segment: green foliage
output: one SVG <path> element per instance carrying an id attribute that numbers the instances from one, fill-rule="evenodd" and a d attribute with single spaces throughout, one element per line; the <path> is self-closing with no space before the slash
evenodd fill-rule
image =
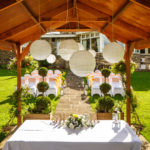
<path id="1" fill-rule="evenodd" d="M 97 102 L 96 103 L 96 108 L 97 112 L 106 112 L 104 113 L 108 112 L 112 112 L 113 109 L 112 109 L 114 105 L 114 99 L 109 96 L 105 96 L 107 97 L 103 97 L 99 98 Z"/>
<path id="2" fill-rule="evenodd" d="M 100 85 L 100 89 L 101 91 L 104 95 L 105 96 L 111 89 L 111 85 L 107 83 L 104 83 Z"/>
<path id="3" fill-rule="evenodd" d="M 109 77 L 111 72 L 110 69 L 106 68 L 105 68 L 101 70 L 102 75 L 106 78 L 108 78 Z"/>
<path id="4" fill-rule="evenodd" d="M 39 67 L 38 62 L 39 61 L 34 60 L 32 56 L 31 55 L 29 56 L 25 56 L 25 57 L 22 61 L 22 68 L 25 68 L 26 74 L 28 73 L 29 74 L 34 70 L 38 68 Z M 11 59 L 7 67 L 9 70 L 16 70 L 17 66 L 17 62 L 16 58 L 12 58 L 14 59 Z"/>
<path id="5" fill-rule="evenodd" d="M 49 110 L 50 110 L 51 106 L 50 108 L 51 101 L 49 97 L 45 96 L 39 96 L 38 98 L 37 96 L 36 103 L 36 110 L 35 108 L 36 112 L 40 113 L 45 112 L 46 109 L 46 111 Z M 49 112 L 50 112 L 51 111 L 49 111 Z"/>
<path id="6" fill-rule="evenodd" d="M 49 67 L 50 64 L 46 61 L 48 60 L 43 60 L 39 61 L 39 66 L 42 67 L 47 67 L 45 68 Z"/>
<path id="7" fill-rule="evenodd" d="M 47 91 L 49 87 L 48 83 L 43 81 L 44 82 L 39 82 L 37 85 L 37 87 L 40 93 L 41 92 L 46 92 Z"/>
<path id="8" fill-rule="evenodd" d="M 83 77 L 84 85 L 87 85 L 88 83 L 88 81 L 87 77 Z"/>
<path id="9" fill-rule="evenodd" d="M 120 61 L 120 62 L 112 64 L 111 66 L 111 70 L 114 74 L 118 74 L 125 75 L 126 73 L 126 65 L 124 61 Z M 136 68 L 136 64 L 133 62 L 131 62 L 131 67 L 130 65 L 131 73 L 133 73 L 134 72 Z"/>
<path id="10" fill-rule="evenodd" d="M 41 67 L 39 70 L 39 75 L 42 75 L 40 76 L 45 77 L 47 75 L 48 69 L 45 67 Z"/>

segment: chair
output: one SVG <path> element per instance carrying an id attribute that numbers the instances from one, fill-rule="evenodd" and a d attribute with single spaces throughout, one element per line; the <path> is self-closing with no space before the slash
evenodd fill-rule
<path id="1" fill-rule="evenodd" d="M 140 70 L 141 69 L 142 70 L 146 69 L 146 65 L 145 64 L 141 64 Z"/>
<path id="2" fill-rule="evenodd" d="M 25 79 L 25 82 L 28 86 L 29 82 L 28 79 L 31 77 L 30 74 L 26 74 L 24 75 Z"/>
<path id="3" fill-rule="evenodd" d="M 30 90 L 31 94 L 37 95 L 35 94 L 37 94 L 37 90 L 36 85 L 37 87 L 37 82 L 36 78 L 32 77 L 31 76 L 28 80 L 29 82 L 28 86 Z"/>
<path id="4" fill-rule="evenodd" d="M 121 81 L 120 82 L 119 78 L 112 78 L 112 83 L 111 81 L 112 89 L 112 95 L 115 96 L 117 94 L 122 94 L 120 95 L 124 96 L 124 91 Z"/>

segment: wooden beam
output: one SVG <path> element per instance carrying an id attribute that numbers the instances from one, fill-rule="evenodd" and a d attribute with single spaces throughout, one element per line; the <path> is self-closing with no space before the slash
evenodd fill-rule
<path id="1" fill-rule="evenodd" d="M 101 17 L 97 18 L 87 18 L 89 19 L 85 18 L 80 17 L 80 18 L 78 21 L 77 18 L 69 18 L 67 21 L 68 22 L 104 22 L 109 21 L 107 17 L 103 17 L 99 18 Z M 66 22 L 66 19 L 64 18 L 43 18 L 42 17 L 41 22 L 64 22 L 65 21 Z"/>
<path id="2" fill-rule="evenodd" d="M 141 49 L 150 48 L 150 39 L 146 39 L 148 40 L 140 40 L 134 41 L 135 45 L 134 43 L 134 48 L 137 49 Z"/>
<path id="3" fill-rule="evenodd" d="M 19 0 L 16 2 L 12 3 L 12 4 L 5 7 L 1 9 L 0 8 L 0 13 L 16 5 L 23 1 L 24 0 Z"/>
<path id="4" fill-rule="evenodd" d="M 78 2 L 78 6 L 77 4 L 78 9 L 88 13 L 96 17 L 107 17 L 110 22 L 111 17 L 107 14 L 98 10 L 95 9 L 87 5 L 80 2 Z"/>
<path id="5" fill-rule="evenodd" d="M 36 18 L 33 14 L 33 13 L 27 5 L 25 1 L 22 1 L 20 4 L 27 13 L 32 19 L 35 23 L 39 25 L 39 26 L 43 32 L 47 32 L 46 31 L 45 27 L 41 24 L 40 23 L 38 19 L 36 19 Z M 17 0 L 17 1 L 18 1 L 19 0 Z"/>
<path id="6" fill-rule="evenodd" d="M 129 94 L 131 91 L 131 87 L 130 89 L 131 85 L 130 76 L 130 72 L 131 58 L 131 52 L 133 51 L 134 47 L 134 43 L 127 43 L 126 46 L 126 54 L 124 55 L 126 55 L 125 59 L 126 67 L 126 89 Z M 127 113 L 126 117 L 127 115 L 127 121 L 130 126 L 131 122 L 131 97 L 127 97 L 126 112 L 127 110 L 126 115 Z"/>
<path id="7" fill-rule="evenodd" d="M 18 34 L 24 31 L 24 30 L 28 30 L 28 29 L 33 27 L 38 24 L 35 22 L 36 24 L 33 23 L 33 21 L 29 21 L 27 22 L 26 22 L 11 29 L 5 32 L 0 34 L 0 39 L 5 40 L 9 39 Z M 64 4 L 58 7 L 43 14 L 41 14 L 41 20 L 43 20 L 43 22 L 47 22 L 45 21 L 44 20 L 45 16 L 52 15 L 54 16 L 52 17 L 55 17 L 61 14 L 62 13 L 66 12 L 66 3 L 64 6 Z M 69 2 L 69 9 L 73 7 L 71 5 Z M 50 19 L 48 20 L 52 19 L 53 20 L 53 18 L 46 18 L 47 20 Z M 54 22 L 54 21 L 50 21 L 53 22 Z"/>
<path id="8" fill-rule="evenodd" d="M 30 49 L 30 47 L 32 43 L 33 42 L 29 42 L 29 43 L 26 48 L 25 48 L 21 54 L 20 59 L 23 60 L 28 53 Z"/>
<path id="9" fill-rule="evenodd" d="M 137 5 L 146 9 L 150 10 L 150 4 L 149 0 L 129 0 L 132 2 Z"/>
<path id="10" fill-rule="evenodd" d="M 96 31 L 101 32 L 101 31 L 99 26 L 90 22 L 80 22 L 80 24 L 81 24 L 92 29 L 94 31 Z"/>
<path id="11" fill-rule="evenodd" d="M 129 8 L 132 3 L 133 2 L 127 1 L 115 14 L 111 20 L 111 22 L 113 22 L 115 22 L 127 8 Z M 110 23 L 109 21 L 109 23 L 107 23 L 103 26 L 102 31 L 103 33 L 104 31 L 105 30 L 109 27 Z"/>
<path id="12" fill-rule="evenodd" d="M 33 21 L 29 21 L 27 22 L 26 22 L 13 28 L 12 28 L 9 30 L 5 32 L 0 34 L 0 39 L 5 40 L 10 39 L 17 34 L 21 32 L 27 30 L 25 29 L 29 29 L 29 28 L 34 26 L 38 24 L 34 24 Z"/>
<path id="13" fill-rule="evenodd" d="M 114 26 L 118 27 L 116 28 L 120 28 L 120 29 L 132 34 L 140 38 L 144 39 L 148 39 L 149 38 L 149 34 L 141 29 L 132 25 L 129 24 L 123 21 L 119 20 L 118 20 L 114 23 Z"/>
<path id="14" fill-rule="evenodd" d="M 3 50 L 10 51 L 8 50 L 13 50 L 13 45 L 14 43 L 6 41 L 0 40 L 0 49 Z"/>
<path id="15" fill-rule="evenodd" d="M 88 28 L 82 29 L 83 28 L 77 29 L 78 28 L 72 29 L 58 29 L 60 28 L 56 29 L 53 31 L 66 32 L 80 32 L 93 31 L 93 30 Z"/>
<path id="16" fill-rule="evenodd" d="M 21 56 L 20 58 L 22 50 L 21 47 L 21 45 L 19 44 L 17 44 L 17 54 L 18 52 L 17 59 L 17 91 L 20 92 L 21 88 Z M 19 95 L 17 98 L 18 106 L 18 110 L 17 108 L 18 113 L 17 120 L 17 126 L 19 127 L 21 124 L 21 98 Z"/>

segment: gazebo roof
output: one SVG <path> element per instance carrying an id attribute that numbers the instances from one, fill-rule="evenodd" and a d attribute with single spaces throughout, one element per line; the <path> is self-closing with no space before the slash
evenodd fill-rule
<path id="1" fill-rule="evenodd" d="M 96 31 L 104 33 L 110 40 L 118 40 L 124 43 L 131 41 L 136 41 L 135 48 L 150 47 L 150 42 L 149 38 L 150 34 L 150 0 L 106 0 L 108 1 L 102 0 L 47 0 L 0 0 L 0 21 L 1 19 L 0 28 L 0 40 L 1 48 L 9 49 L 9 43 L 18 43 L 23 44 L 29 41 L 37 40 L 39 37 L 47 32 L 54 31 L 70 32 L 83 31 Z M 112 21 L 113 23 L 113 34 L 112 31 Z"/>

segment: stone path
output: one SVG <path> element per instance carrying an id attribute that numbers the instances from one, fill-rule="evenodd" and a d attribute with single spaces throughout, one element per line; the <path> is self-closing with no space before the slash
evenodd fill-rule
<path id="1" fill-rule="evenodd" d="M 54 118 L 57 120 L 62 120 L 66 119 L 69 115 L 73 113 L 78 114 L 85 114 L 89 115 L 91 119 L 94 119 L 95 117 L 95 113 L 93 112 L 91 107 L 89 103 L 88 105 L 88 97 L 86 97 L 83 101 L 82 99 L 84 91 L 83 84 L 83 79 L 78 77 L 74 75 L 70 72 L 69 72 L 66 79 L 67 85 L 67 86 L 64 90 L 64 95 L 62 96 L 61 97 L 59 102 L 56 108 Z"/>

